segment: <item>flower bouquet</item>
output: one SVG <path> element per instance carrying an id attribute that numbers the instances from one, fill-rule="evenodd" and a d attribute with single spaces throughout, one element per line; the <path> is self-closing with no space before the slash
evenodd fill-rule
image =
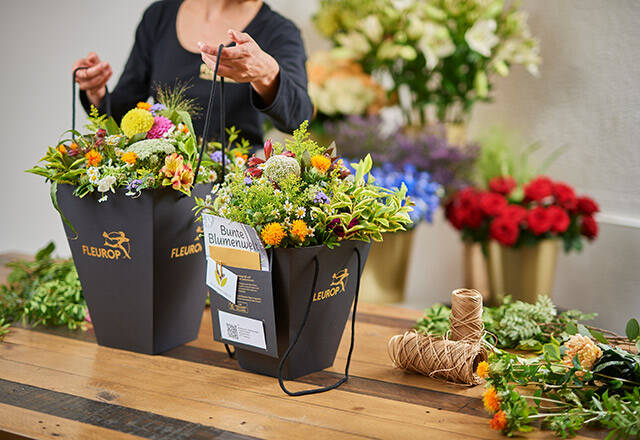
<path id="1" fill-rule="evenodd" d="M 518 64 L 524 65 L 531 74 L 537 75 L 540 61 L 538 41 L 532 36 L 528 26 L 526 13 L 521 10 L 518 2 L 466 0 L 437 0 L 397 2 L 390 0 L 357 1 L 353 0 L 322 0 L 314 21 L 317 29 L 332 41 L 335 47 L 361 64 L 364 72 L 387 78 L 389 92 L 398 95 L 407 123 L 420 126 L 429 121 L 429 109 L 433 108 L 439 120 L 445 122 L 463 122 L 476 101 L 488 101 L 492 75 L 508 76 L 511 66 Z"/>
<path id="2" fill-rule="evenodd" d="M 306 121 L 284 145 L 265 142 L 264 159 L 254 156 L 248 159 L 246 172 L 231 172 L 217 192 L 217 197 L 197 200 L 198 207 L 202 212 L 245 224 L 255 229 L 270 256 L 278 351 L 276 358 L 236 346 L 236 355 L 242 368 L 268 375 L 294 378 L 332 365 L 352 303 L 357 296 L 360 275 L 368 253 L 370 240 L 381 241 L 384 233 L 405 230 L 411 223 L 410 214 L 412 202 L 407 195 L 407 188 L 403 185 L 398 189 L 389 189 L 376 185 L 371 173 L 372 161 L 369 156 L 353 166 L 355 173 L 351 173 L 331 148 L 327 149 L 309 138 Z"/>
<path id="3" fill-rule="evenodd" d="M 200 255 L 203 249 L 197 224 L 192 221 L 193 193 L 204 195 L 218 179 L 219 164 L 209 157 L 203 157 L 199 174 L 196 169 L 198 157 L 188 103 L 164 93 L 159 95 L 169 99 L 154 104 L 140 103 L 126 114 L 119 125 L 110 117 L 98 114 L 95 108 L 90 112 L 86 135 L 70 129 L 70 137 L 49 148 L 40 165 L 27 171 L 51 180 L 51 195 L 55 207 L 60 212 L 99 344 L 141 352 L 155 354 L 194 339 L 197 335 L 206 295 L 204 288 L 204 265 Z"/>
<path id="4" fill-rule="evenodd" d="M 598 205 L 589 197 L 578 197 L 572 187 L 562 182 L 555 182 L 544 176 L 538 176 L 520 187 L 511 176 L 496 176 L 489 181 L 489 190 L 485 191 L 475 187 L 466 188 L 456 194 L 446 206 L 446 217 L 455 228 L 461 231 L 463 240 L 481 243 L 488 255 L 490 287 L 493 297 L 511 293 L 515 298 L 533 302 L 539 294 L 550 294 L 553 280 L 558 241 L 563 240 L 565 252 L 582 250 L 584 236 L 591 241 L 597 237 L 598 227 L 593 215 L 599 211 Z"/>

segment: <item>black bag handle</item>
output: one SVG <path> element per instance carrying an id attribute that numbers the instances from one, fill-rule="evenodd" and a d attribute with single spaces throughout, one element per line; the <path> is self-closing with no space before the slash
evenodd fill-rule
<path id="1" fill-rule="evenodd" d="M 285 352 L 278 366 L 278 379 L 281 389 L 290 396 L 300 396 L 320 393 L 335 389 L 348 380 L 349 376 L 349 367 L 354 346 L 355 334 L 355 326 L 361 275 L 361 254 L 357 247 L 353 249 L 357 255 L 358 274 L 351 323 L 351 335 L 350 346 L 346 362 L 344 377 L 333 384 L 328 386 L 294 392 L 289 391 L 285 386 L 282 374 L 284 366 L 292 350 L 296 344 L 307 322 L 309 316 L 317 281 L 319 269 L 319 262 L 317 256 L 314 256 L 315 268 L 313 282 L 311 292 L 303 320 L 293 340 Z"/>
<path id="2" fill-rule="evenodd" d="M 75 141 L 75 135 L 76 113 L 76 80 L 77 72 L 81 70 L 85 70 L 89 67 L 78 67 L 73 70 L 72 75 L 72 140 Z M 111 114 L 111 98 L 107 87 L 105 84 L 105 96 L 104 96 L 106 111 L 106 113 L 109 117 Z"/>
<path id="3" fill-rule="evenodd" d="M 219 44 L 216 58 L 216 62 L 214 70 L 205 120 L 201 146 L 194 176 L 194 185 L 196 183 L 203 155 L 206 148 L 208 134 L 210 123 L 210 115 L 212 111 L 213 104 L 215 93 L 217 75 L 221 54 L 225 44 Z M 220 137 L 222 157 L 222 180 L 224 183 L 225 175 L 225 123 L 224 88 L 224 77 L 220 77 Z"/>

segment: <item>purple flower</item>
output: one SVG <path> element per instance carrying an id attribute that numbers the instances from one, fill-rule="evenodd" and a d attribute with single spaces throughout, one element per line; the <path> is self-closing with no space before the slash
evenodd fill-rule
<path id="1" fill-rule="evenodd" d="M 128 184 L 126 188 L 129 191 L 137 191 L 139 186 L 142 184 L 142 180 L 140 179 L 135 179 L 128 183 Z"/>
<path id="2" fill-rule="evenodd" d="M 152 115 L 156 116 L 160 111 L 165 110 L 166 110 L 166 106 L 160 103 L 156 103 L 151 106 L 149 110 L 152 114 Z"/>
<path id="3" fill-rule="evenodd" d="M 329 198 L 324 192 L 320 191 L 318 191 L 315 196 L 313 200 L 314 203 L 319 204 L 326 204 L 330 203 L 330 199 Z"/>
<path id="4" fill-rule="evenodd" d="M 253 182 L 252 178 L 250 176 L 246 176 L 243 181 L 245 185 L 250 186 Z"/>
<path id="5" fill-rule="evenodd" d="M 215 162 L 220 163 L 222 163 L 222 152 L 219 150 L 216 151 L 210 154 L 210 158 Z M 229 158 L 227 157 L 225 157 L 225 164 L 227 164 L 227 165 L 231 163 Z"/>

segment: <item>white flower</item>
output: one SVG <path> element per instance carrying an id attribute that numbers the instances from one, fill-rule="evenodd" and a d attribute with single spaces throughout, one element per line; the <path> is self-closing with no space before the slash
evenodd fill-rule
<path id="1" fill-rule="evenodd" d="M 448 29 L 444 26 L 435 24 L 427 21 L 424 26 L 423 34 L 417 44 L 417 46 L 421 52 L 425 55 L 427 67 L 430 70 L 436 66 L 440 59 L 447 57 L 454 53 L 455 49 L 455 45 L 451 39 Z"/>
<path id="2" fill-rule="evenodd" d="M 284 205 L 284 209 L 287 214 L 290 214 L 294 209 L 294 207 L 289 200 L 286 200 L 285 204 Z"/>
<path id="3" fill-rule="evenodd" d="M 95 184 L 98 182 L 100 175 L 98 168 L 94 167 L 89 167 L 86 172 L 89 178 L 89 182 L 93 184 Z"/>
<path id="4" fill-rule="evenodd" d="M 107 145 L 111 146 L 115 146 L 119 144 L 119 143 L 122 138 L 120 136 L 116 135 L 108 135 L 110 136 L 106 136 L 104 140 Z"/>
<path id="5" fill-rule="evenodd" d="M 270 214 L 271 216 L 278 217 L 279 215 L 279 210 L 277 209 L 273 209 L 271 213 Z"/>
<path id="6" fill-rule="evenodd" d="M 346 34 L 340 34 L 336 36 L 336 41 L 343 47 L 351 52 L 354 56 L 358 57 L 365 54 L 369 51 L 371 47 L 366 37 L 362 34 L 355 31 L 351 31 Z"/>
<path id="7" fill-rule="evenodd" d="M 383 35 L 383 29 L 378 17 L 374 15 L 370 15 L 361 21 L 359 26 L 361 30 L 371 42 L 376 43 L 381 42 Z"/>
<path id="8" fill-rule="evenodd" d="M 116 178 L 113 176 L 106 176 L 104 177 L 98 181 L 98 186 L 97 190 L 100 192 L 104 193 L 110 190 L 113 191 L 113 186 L 116 182 Z"/>
<path id="9" fill-rule="evenodd" d="M 496 21 L 492 19 L 488 20 L 478 20 L 465 34 L 465 40 L 471 49 L 486 57 L 491 56 L 491 49 L 498 44 L 500 40 L 495 34 L 497 26 Z"/>
<path id="10" fill-rule="evenodd" d="M 308 237 L 314 237 L 315 228 L 308 228 L 309 234 L 308 232 Z"/>
<path id="11" fill-rule="evenodd" d="M 217 181 L 218 177 L 216 171 L 214 170 L 210 170 L 208 177 L 209 182 L 213 182 Z"/>
<path id="12" fill-rule="evenodd" d="M 301 206 L 296 209 L 296 216 L 299 218 L 303 218 L 306 214 L 306 209 L 303 207 Z"/>
<path id="13" fill-rule="evenodd" d="M 293 226 L 292 225 L 291 221 L 289 217 L 286 217 L 282 223 L 285 228 L 289 229 Z"/>

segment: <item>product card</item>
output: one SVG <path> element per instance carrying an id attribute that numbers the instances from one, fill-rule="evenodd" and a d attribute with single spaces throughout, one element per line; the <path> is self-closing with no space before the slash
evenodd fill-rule
<path id="1" fill-rule="evenodd" d="M 269 263 L 266 251 L 255 229 L 245 224 L 228 220 L 221 217 L 206 214 L 202 214 L 203 219 L 205 246 L 207 257 L 226 266 L 265 271 L 269 271 Z"/>
<path id="2" fill-rule="evenodd" d="M 266 345 L 264 327 L 262 321 L 225 312 L 218 310 L 218 315 L 221 337 L 225 340 L 263 349 L 266 349 Z"/>
<path id="3" fill-rule="evenodd" d="M 209 287 L 222 296 L 234 304 L 236 303 L 236 295 L 238 276 L 221 264 L 214 261 L 207 257 L 207 267 L 206 282 Z"/>

